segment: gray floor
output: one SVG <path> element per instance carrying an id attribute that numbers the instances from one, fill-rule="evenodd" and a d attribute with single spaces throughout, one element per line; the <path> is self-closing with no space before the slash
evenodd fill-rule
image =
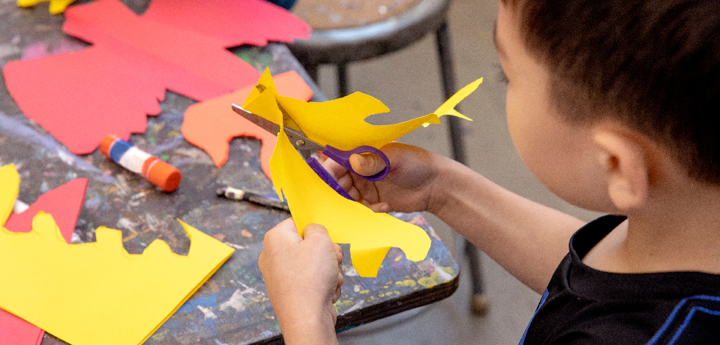
<path id="1" fill-rule="evenodd" d="M 547 191 L 524 166 L 514 149 L 506 127 L 504 104 L 505 87 L 498 79 L 499 65 L 492 41 L 492 34 L 497 8 L 496 0 L 457 0 L 452 3 L 449 18 L 450 31 L 459 87 L 484 76 L 484 82 L 477 91 L 461 104 L 461 112 L 475 120 L 464 124 L 469 167 L 509 189 L 541 203 L 557 208 L 586 220 L 594 218 L 596 214 L 570 206 Z M 539 300 L 539 295 L 522 285 L 483 253 L 480 268 L 485 290 L 490 300 L 490 309 L 487 315 L 475 318 L 470 311 L 469 300 L 471 291 L 466 262 L 462 267 L 464 271 L 458 291 L 449 298 L 425 308 L 404 313 L 392 318 L 362 326 L 340 334 L 340 344 L 517 344 Z M 382 100 L 392 111 L 383 119 L 368 119 L 375 124 L 399 122 L 429 113 L 443 102 L 434 36 L 430 35 L 404 50 L 371 60 L 352 64 L 349 68 L 349 90 L 364 92 Z M 445 125 L 434 125 L 424 129 L 419 129 L 400 140 L 445 155 L 451 153 Z M 319 85 L 329 98 L 337 98 L 334 67 L 325 66 L 320 69 Z M 431 215 L 426 215 L 451 250 L 455 252 L 455 240 L 453 231 Z"/>

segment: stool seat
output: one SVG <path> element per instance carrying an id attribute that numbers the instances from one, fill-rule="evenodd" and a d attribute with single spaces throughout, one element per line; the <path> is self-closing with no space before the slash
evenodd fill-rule
<path id="1" fill-rule="evenodd" d="M 364 25 L 356 26 L 357 19 L 353 22 L 348 22 L 344 27 L 338 25 L 332 26 L 317 19 L 317 15 L 308 10 L 319 6 L 311 7 L 305 1 L 313 2 L 313 0 L 299 0 L 293 10 L 294 14 L 307 21 L 313 28 L 310 40 L 298 40 L 289 46 L 294 55 L 305 65 L 332 64 L 343 64 L 348 62 L 362 60 L 382 55 L 400 49 L 417 41 L 430 32 L 434 32 L 444 21 L 449 5 L 449 0 L 416 0 L 409 2 L 404 11 L 388 17 L 389 12 L 379 21 Z M 336 15 L 342 17 L 365 13 L 355 12 L 348 8 L 347 13 L 336 13 L 328 10 L 326 16 Z M 317 28 L 312 25 L 333 28 L 327 29 Z"/>

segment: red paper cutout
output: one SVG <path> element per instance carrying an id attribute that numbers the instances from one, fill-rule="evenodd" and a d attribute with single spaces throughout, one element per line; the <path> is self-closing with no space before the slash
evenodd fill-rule
<path id="1" fill-rule="evenodd" d="M 252 84 L 261 76 L 255 69 L 224 48 L 246 44 L 265 44 L 267 40 L 291 42 L 293 38 L 308 38 L 310 29 L 304 22 L 283 9 L 262 0 L 154 0 L 144 15 L 138 16 L 117 0 L 99 0 L 88 4 L 72 6 L 65 11 L 66 21 L 63 27 L 64 32 L 94 45 L 77 52 L 24 61 L 10 61 L 3 70 L 8 90 L 24 114 L 38 123 L 76 154 L 87 154 L 95 150 L 106 135 L 112 133 L 127 140 L 131 133 L 143 133 L 146 128 L 146 116 L 160 114 L 159 101 L 163 101 L 166 89 L 196 100 L 205 100 Z"/>
<path id="2" fill-rule="evenodd" d="M 32 227 L 32 220 L 39 211 L 43 211 L 52 215 L 65 239 L 69 244 L 84 200 L 88 180 L 84 178 L 78 178 L 43 194 L 27 209 L 23 212 L 18 214 L 11 214 L 4 226 L 9 230 L 15 232 L 29 232 Z M 44 331 L 36 326 L 0 308 L 0 344 L 27 345 L 38 345 L 42 342 Z"/>
<path id="3" fill-rule="evenodd" d="M 242 104 L 250 93 L 254 86 L 250 86 L 231 93 L 190 106 L 186 111 L 181 131 L 185 139 L 192 144 L 201 148 L 209 154 L 217 167 L 221 167 L 227 161 L 230 142 L 233 138 L 243 136 L 256 138 L 262 142 L 260 161 L 264 173 L 270 178 L 269 162 L 277 140 L 277 136 L 263 129 L 235 113 L 231 108 L 231 104 Z M 289 71 L 273 77 L 276 88 L 281 95 L 308 101 L 313 95 L 312 90 L 295 71 Z"/>
<path id="4" fill-rule="evenodd" d="M 4 310 L 0 309 L 0 344 L 25 345 L 40 345 L 42 341 L 45 332 L 38 327 Z"/>
<path id="5" fill-rule="evenodd" d="M 43 194 L 27 209 L 23 212 L 18 214 L 11 214 L 5 224 L 5 228 L 14 232 L 29 232 L 32 228 L 32 220 L 40 210 L 51 215 L 58 226 L 66 242 L 70 243 L 83 202 L 88 181 L 86 178 L 77 178 Z"/>

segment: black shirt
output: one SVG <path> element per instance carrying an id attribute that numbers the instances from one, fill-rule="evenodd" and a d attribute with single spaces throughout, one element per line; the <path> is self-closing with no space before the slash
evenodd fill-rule
<path id="1" fill-rule="evenodd" d="M 520 344 L 716 344 L 720 344 L 720 275 L 692 272 L 680 272 L 633 274 L 610 273 L 596 270 L 584 264 L 581 260 L 593 247 L 623 221 L 626 217 L 614 216 L 604 216 L 589 223 L 575 233 L 570 241 L 570 250 L 555 272 L 527 329 Z"/>

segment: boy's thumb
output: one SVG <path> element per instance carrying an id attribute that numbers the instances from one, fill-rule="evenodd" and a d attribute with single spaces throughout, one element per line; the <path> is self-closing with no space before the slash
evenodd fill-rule
<path id="1" fill-rule="evenodd" d="M 324 226 L 317 224 L 308 224 L 305 228 L 303 232 L 303 239 L 307 239 L 314 236 L 321 235 L 319 236 L 329 237 L 329 234 L 327 230 Z"/>
<path id="2" fill-rule="evenodd" d="M 349 161 L 354 171 L 359 174 L 365 176 L 370 176 L 375 175 L 379 173 L 385 169 L 386 165 L 383 159 L 379 156 L 375 154 L 371 153 L 364 153 L 362 154 L 352 154 Z"/>

